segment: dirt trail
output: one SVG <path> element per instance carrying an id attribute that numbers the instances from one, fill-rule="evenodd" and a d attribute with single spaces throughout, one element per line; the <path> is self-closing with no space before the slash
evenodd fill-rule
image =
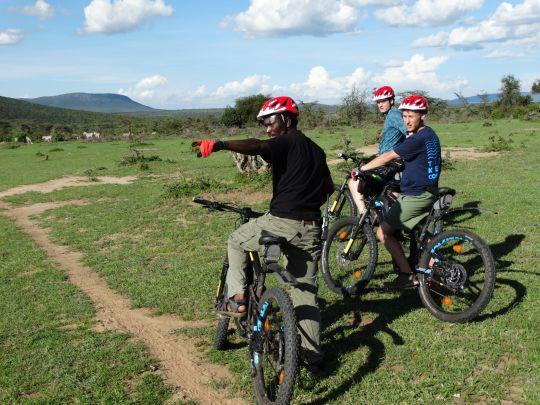
<path id="1" fill-rule="evenodd" d="M 115 177 L 111 177 L 107 176 L 97 177 L 98 181 L 92 181 L 87 177 L 68 176 L 58 179 L 51 180 L 46 182 L 19 186 L 0 192 L 0 198 L 33 191 L 46 193 L 54 191 L 62 188 L 71 187 L 91 186 L 105 184 L 118 184 L 123 185 L 128 184 L 137 179 L 137 176 Z"/>
<path id="2" fill-rule="evenodd" d="M 84 201 L 77 200 L 64 202 L 42 203 L 29 206 L 14 208 L 8 204 L 0 201 L 0 208 L 3 208 L 2 214 L 14 219 L 19 227 L 32 238 L 37 245 L 46 252 L 51 260 L 68 275 L 70 281 L 88 295 L 96 309 L 96 329 L 117 330 L 128 333 L 135 339 L 143 343 L 152 357 L 158 359 L 161 367 L 158 371 L 165 381 L 177 389 L 172 400 L 189 399 L 198 401 L 202 404 L 242 404 L 244 401 L 227 397 L 227 392 L 214 390 L 208 386 L 213 381 L 231 380 L 231 375 L 225 367 L 206 363 L 191 339 L 171 333 L 174 329 L 207 325 L 207 322 L 193 322 L 183 321 L 172 315 L 153 316 L 148 309 L 132 308 L 130 300 L 111 290 L 103 279 L 83 263 L 82 253 L 70 251 L 68 247 L 55 244 L 50 238 L 47 230 L 40 228 L 38 223 L 30 217 L 48 210 L 70 204 L 85 205 Z M 12 195 L 27 191 L 33 186 L 23 186 L 4 192 L 4 195 Z M 65 187 L 66 181 L 53 183 L 61 187 Z M 46 189 L 52 191 L 50 181 Z M 42 191 L 46 183 L 39 185 Z"/>

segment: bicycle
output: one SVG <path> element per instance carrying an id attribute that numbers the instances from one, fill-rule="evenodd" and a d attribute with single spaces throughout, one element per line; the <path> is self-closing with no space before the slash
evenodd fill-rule
<path id="1" fill-rule="evenodd" d="M 425 308 L 437 318 L 443 321 L 458 323 L 466 322 L 476 317 L 487 306 L 494 289 L 496 273 L 493 255 L 485 242 L 477 235 L 467 230 L 454 229 L 442 231 L 444 221 L 457 212 L 477 210 L 473 207 L 450 208 L 456 191 L 450 188 L 437 188 L 430 191 L 438 198 L 427 216 L 412 231 L 404 233 L 409 243 L 410 256 L 409 261 L 417 276 L 420 299 Z M 359 217 L 350 217 L 337 221 L 329 232 L 323 246 L 322 261 L 323 273 L 334 286 L 333 290 L 347 296 L 356 295 L 371 279 L 374 269 L 373 261 L 369 260 L 366 267 L 366 274 L 348 284 L 343 281 L 361 271 L 357 262 L 368 240 L 370 249 L 374 249 L 369 232 L 371 228 L 367 213 Z M 384 188 L 381 178 L 372 172 L 361 172 L 360 176 L 366 185 L 367 205 L 374 205 Z M 347 274 L 340 278 L 340 272 Z"/>
<path id="2" fill-rule="evenodd" d="M 287 292 L 279 287 L 265 288 L 266 274 L 273 272 L 284 282 L 293 285 L 297 283 L 295 277 L 277 264 L 281 255 L 281 247 L 287 243 L 286 239 L 263 231 L 259 244 L 264 246 L 264 255 L 261 263 L 258 252 L 246 252 L 247 266 L 245 270 L 247 287 L 246 311 L 242 316 L 234 318 L 238 334 L 248 342 L 248 354 L 250 359 L 251 371 L 256 399 L 258 404 L 288 404 L 291 400 L 298 372 L 298 358 L 299 338 L 297 332 L 297 322 L 292 302 Z M 212 211 L 232 212 L 239 215 L 241 224 L 247 223 L 250 219 L 260 217 L 263 213 L 257 212 L 248 207 L 241 207 L 214 201 L 210 201 L 195 197 L 193 201 Z M 230 316 L 219 315 L 213 346 L 220 351 L 226 347 L 229 330 Z M 218 287 L 215 299 L 215 308 L 221 307 L 223 300 L 228 298 L 225 282 L 229 265 L 227 256 L 223 263 Z"/>
<path id="3" fill-rule="evenodd" d="M 360 216 L 361 230 L 357 234 L 363 236 L 351 243 L 359 242 L 358 246 L 345 246 L 348 256 L 339 256 L 335 259 L 339 262 L 335 266 L 329 262 L 328 245 L 328 240 L 334 240 L 338 237 L 345 241 L 347 237 L 340 230 L 355 223 L 358 219 L 357 215 L 337 219 L 332 226 L 332 232 L 329 233 L 330 221 L 333 217 L 331 207 L 341 205 L 329 201 L 323 217 L 322 232 L 323 246 L 321 273 L 326 284 L 331 291 L 346 296 L 356 295 L 364 288 L 372 277 L 375 270 L 378 258 L 377 240 L 373 231 L 373 227 L 382 221 L 383 214 L 397 199 L 395 192 L 399 190 L 399 183 L 394 178 L 395 174 L 402 170 L 403 166 L 402 161 L 396 160 L 388 165 L 371 172 L 371 177 L 362 179 L 362 191 L 366 208 L 365 213 Z M 348 268 L 350 262 L 354 262 L 354 271 Z M 348 188 L 346 193 L 350 196 Z M 349 175 L 344 185 L 348 182 Z M 325 255 L 324 246 L 327 250 Z"/>

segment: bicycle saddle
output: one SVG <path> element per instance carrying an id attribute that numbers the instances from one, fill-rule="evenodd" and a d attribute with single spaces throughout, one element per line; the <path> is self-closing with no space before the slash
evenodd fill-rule
<path id="1" fill-rule="evenodd" d="M 261 236 L 259 240 L 259 244 L 262 245 L 279 244 L 283 244 L 287 242 L 286 238 L 275 235 L 265 230 L 261 231 Z"/>

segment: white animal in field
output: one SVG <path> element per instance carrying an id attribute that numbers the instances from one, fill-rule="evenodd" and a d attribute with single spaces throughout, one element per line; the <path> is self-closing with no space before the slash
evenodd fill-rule
<path id="1" fill-rule="evenodd" d="M 85 140 L 89 141 L 98 140 L 100 139 L 100 133 L 96 132 L 83 132 L 83 136 Z"/>
<path id="2" fill-rule="evenodd" d="M 42 140 L 46 142 L 50 142 L 48 143 L 52 142 L 52 136 L 50 135 L 48 136 L 42 136 Z"/>
<path id="3" fill-rule="evenodd" d="M 24 142 L 29 144 L 33 144 L 33 143 L 30 137 L 26 136 L 25 135 Z"/>

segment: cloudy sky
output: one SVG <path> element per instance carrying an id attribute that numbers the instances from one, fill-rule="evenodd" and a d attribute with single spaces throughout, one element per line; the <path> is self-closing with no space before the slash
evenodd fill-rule
<path id="1" fill-rule="evenodd" d="M 219 107 L 234 103 L 235 98 L 260 92 L 275 95 L 288 94 L 299 100 L 336 103 L 354 86 L 369 89 L 389 83 L 399 91 L 421 88 L 438 97 L 451 98 L 456 90 L 470 96 L 482 91 L 497 92 L 502 75 L 513 74 L 521 80 L 525 91 L 529 91 L 534 80 L 540 77 L 540 0 L 499 1 L 493 0 L 206 0 L 0 0 L 0 95 L 11 97 L 34 97 L 72 92 L 119 93 L 156 108 L 184 108 Z"/>

